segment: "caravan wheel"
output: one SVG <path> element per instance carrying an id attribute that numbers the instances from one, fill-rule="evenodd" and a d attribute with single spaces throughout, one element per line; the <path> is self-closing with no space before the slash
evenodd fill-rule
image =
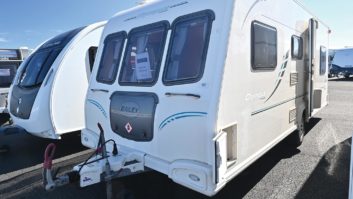
<path id="1" fill-rule="evenodd" d="M 299 147 L 302 143 L 304 139 L 305 131 L 305 115 L 303 114 L 301 119 L 299 123 L 298 121 L 298 126 L 297 130 L 292 133 L 291 138 L 291 144 L 296 147 Z"/>

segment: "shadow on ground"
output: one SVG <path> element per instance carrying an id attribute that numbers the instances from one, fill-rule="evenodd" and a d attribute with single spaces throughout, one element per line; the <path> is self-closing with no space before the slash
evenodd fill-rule
<path id="1" fill-rule="evenodd" d="M 348 198 L 348 189 L 350 161 L 351 143 L 351 138 L 350 138 L 334 146 L 327 151 L 318 164 L 315 169 L 312 173 L 299 192 L 296 197 L 297 199 L 316 198 L 326 199 L 339 198 Z"/>

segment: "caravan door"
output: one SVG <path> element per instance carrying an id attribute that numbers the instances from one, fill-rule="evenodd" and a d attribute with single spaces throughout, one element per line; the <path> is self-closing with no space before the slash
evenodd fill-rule
<path id="1" fill-rule="evenodd" d="M 316 56 L 315 55 L 316 37 L 317 21 L 314 19 L 310 19 L 309 23 L 308 32 L 308 52 L 307 79 L 306 87 L 307 97 L 306 102 L 307 100 L 306 109 L 306 115 L 308 119 L 312 116 L 313 108 L 313 76 L 315 65 L 315 60 Z"/>

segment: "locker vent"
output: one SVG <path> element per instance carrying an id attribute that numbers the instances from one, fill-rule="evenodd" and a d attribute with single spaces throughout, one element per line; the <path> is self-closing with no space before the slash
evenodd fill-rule
<path id="1" fill-rule="evenodd" d="M 295 121 L 296 119 L 296 109 L 294 108 L 295 109 L 291 109 L 289 112 L 289 123 L 291 123 Z"/>
<path id="2" fill-rule="evenodd" d="M 298 73 L 291 73 L 290 76 L 290 86 L 293 86 L 297 84 L 298 82 Z"/>

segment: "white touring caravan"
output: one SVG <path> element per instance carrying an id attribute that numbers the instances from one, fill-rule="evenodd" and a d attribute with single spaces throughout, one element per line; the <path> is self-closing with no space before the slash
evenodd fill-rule
<path id="1" fill-rule="evenodd" d="M 100 22 L 89 26 L 75 29 L 56 36 L 43 44 L 30 56 L 28 60 L 21 65 L 10 90 L 9 101 L 9 111 L 15 125 L 25 129 L 29 133 L 44 138 L 59 139 L 62 134 L 74 131 L 81 130 L 84 126 L 84 103 L 88 82 L 95 57 L 95 53 L 105 24 L 107 22 Z"/>
<path id="2" fill-rule="evenodd" d="M 7 111 L 7 98 L 9 91 L 10 86 L 16 74 L 18 68 L 23 61 L 23 60 L 27 58 L 31 52 L 31 50 L 27 48 L 21 48 L 17 49 L 0 49 L 0 113 L 8 112 Z"/>
<path id="3" fill-rule="evenodd" d="M 112 191 L 109 179 L 141 172 L 151 169 L 165 174 L 175 182 L 206 195 L 211 196 L 219 191 L 233 178 L 287 136 L 294 132 L 293 142 L 299 145 L 303 139 L 305 122 L 328 103 L 327 82 L 327 56 L 329 28 L 309 12 L 297 0 L 225 0 L 221 2 L 212 0 L 176 0 L 174 1 L 159 1 L 132 9 L 115 15 L 106 25 L 97 54 L 97 61 L 93 70 L 86 99 L 85 116 L 86 127 L 82 132 L 82 143 L 86 146 L 99 149 L 96 156 L 77 166 L 69 174 L 53 179 L 51 175 L 50 166 L 45 166 L 45 181 L 46 189 L 52 189 L 74 179 L 73 176 L 79 177 L 81 187 L 107 180 L 107 192 Z M 47 150 L 47 154 L 55 148 L 52 144 Z"/>

